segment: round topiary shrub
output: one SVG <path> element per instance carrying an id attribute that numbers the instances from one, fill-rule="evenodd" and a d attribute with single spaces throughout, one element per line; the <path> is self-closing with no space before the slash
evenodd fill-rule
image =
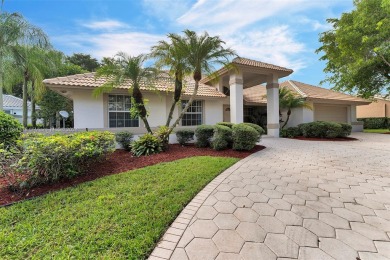
<path id="1" fill-rule="evenodd" d="M 254 148 L 259 139 L 260 135 L 254 128 L 243 123 L 239 124 L 237 124 L 233 126 L 232 130 L 233 130 L 232 134 L 233 140 L 233 149 L 236 150 L 250 150 Z"/>
<path id="2" fill-rule="evenodd" d="M 212 144 L 213 149 L 218 150 L 223 150 L 229 148 L 229 147 L 232 143 L 232 129 L 227 126 L 217 124 L 214 128 L 214 133 L 213 137 Z"/>
<path id="3" fill-rule="evenodd" d="M 213 137 L 214 131 L 214 126 L 206 125 L 201 125 L 197 127 L 195 131 L 196 142 L 196 146 L 199 147 L 206 147 L 210 146 L 211 142 L 211 138 Z"/>
<path id="4" fill-rule="evenodd" d="M 115 135 L 116 142 L 118 142 L 122 147 L 124 149 L 127 151 L 131 151 L 131 143 L 133 139 L 133 135 L 131 132 L 127 131 L 120 131 L 122 132 L 117 132 Z"/>
<path id="5" fill-rule="evenodd" d="M 23 127 L 21 123 L 16 119 L 12 116 L 2 111 L 0 111 L 0 143 L 5 143 L 3 144 L 7 147 L 16 143 L 16 142 L 20 137 L 23 131 Z"/>
<path id="6" fill-rule="evenodd" d="M 232 128 L 234 124 L 235 123 L 227 122 L 220 122 L 215 125 L 221 125 L 226 126 L 230 128 Z"/>
<path id="7" fill-rule="evenodd" d="M 256 124 L 252 123 L 242 123 L 244 124 L 254 128 L 259 134 L 261 138 L 261 135 L 263 135 L 265 131 L 264 130 L 262 127 Z"/>
<path id="8" fill-rule="evenodd" d="M 178 130 L 176 133 L 177 140 L 179 144 L 184 145 L 188 144 L 190 141 L 194 140 L 194 130 Z"/>
<path id="9" fill-rule="evenodd" d="M 341 123 L 342 130 L 339 136 L 337 137 L 346 137 L 350 135 L 352 131 L 352 125 L 344 123 Z"/>
<path id="10" fill-rule="evenodd" d="M 301 136 L 302 135 L 298 127 L 290 127 L 286 129 L 282 129 L 280 135 L 281 133 L 281 137 L 292 138 L 299 136 Z"/>

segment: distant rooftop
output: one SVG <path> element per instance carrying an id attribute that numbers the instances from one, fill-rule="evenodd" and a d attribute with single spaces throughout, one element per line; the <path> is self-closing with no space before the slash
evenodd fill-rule
<path id="1" fill-rule="evenodd" d="M 16 97 L 12 95 L 3 94 L 3 107 L 12 108 L 22 108 L 23 106 L 23 100 L 20 98 Z M 28 104 L 28 108 L 31 108 L 31 102 L 29 101 L 26 103 Z M 37 106 L 37 109 L 39 109 L 39 106 Z"/>

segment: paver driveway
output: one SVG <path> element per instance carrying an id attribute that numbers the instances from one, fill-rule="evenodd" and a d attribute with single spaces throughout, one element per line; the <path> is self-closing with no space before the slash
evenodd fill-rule
<path id="1" fill-rule="evenodd" d="M 354 134 L 361 141 L 347 142 L 314 142 L 285 139 L 264 138 L 261 143 L 268 148 L 243 160 L 219 176 L 194 198 L 174 222 L 152 254 L 151 259 L 199 259 L 203 260 L 212 259 L 228 260 L 233 259 L 304 259 L 308 260 L 333 259 L 351 260 L 362 259 L 390 259 L 390 135 L 370 134 Z"/>

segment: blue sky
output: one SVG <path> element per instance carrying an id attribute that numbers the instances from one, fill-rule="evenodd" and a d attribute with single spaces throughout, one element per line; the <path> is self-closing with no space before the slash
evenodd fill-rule
<path id="1" fill-rule="evenodd" d="M 353 7 L 352 0 L 138 0 L 5 0 L 3 10 L 10 12 L 18 12 L 25 16 L 30 22 L 41 27 L 49 36 L 55 48 L 69 55 L 75 52 L 87 53 L 99 59 L 105 56 L 112 56 L 120 50 L 134 55 L 148 52 L 151 46 L 171 32 L 179 33 L 185 29 L 191 29 L 199 32 L 208 31 L 210 35 L 218 35 L 241 56 L 292 68 L 295 72 L 288 78 L 316 85 L 326 77 L 322 70 L 326 63 L 319 61 L 320 55 L 313 53 L 319 47 L 318 34 L 330 28 L 325 19 L 339 17 L 341 13 L 350 11 Z"/>

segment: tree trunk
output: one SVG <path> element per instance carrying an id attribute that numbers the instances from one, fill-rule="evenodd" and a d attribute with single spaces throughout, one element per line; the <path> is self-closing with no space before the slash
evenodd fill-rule
<path id="1" fill-rule="evenodd" d="M 184 115 L 187 111 L 190 106 L 194 100 L 196 96 L 199 86 L 199 82 L 197 79 L 195 82 L 195 85 L 193 93 L 188 102 L 181 112 L 178 118 L 174 123 L 169 129 L 168 131 L 168 135 L 172 132 L 175 127 L 177 126 Z"/>
<path id="2" fill-rule="evenodd" d="M 287 116 L 285 123 L 283 124 L 282 129 L 286 126 L 289 120 L 291 113 L 291 109 L 288 109 Z"/>
<path id="3" fill-rule="evenodd" d="M 23 92 L 23 125 L 26 129 L 28 122 L 28 92 L 27 94 L 28 90 L 27 86 L 28 82 L 28 77 L 25 76 L 24 80 L 22 94 Z"/>
<path id="4" fill-rule="evenodd" d="M 35 95 L 34 82 L 32 82 L 31 100 L 31 117 L 32 127 L 35 128 L 36 128 L 36 120 L 37 122 L 36 113 L 36 104 Z"/>
<path id="5" fill-rule="evenodd" d="M 148 122 L 147 117 L 147 112 L 144 104 L 143 97 L 143 96 L 138 86 L 139 85 L 134 84 L 133 89 L 133 98 L 139 114 L 141 118 L 145 125 L 146 130 L 147 128 L 148 133 L 153 133 Z"/>
<path id="6" fill-rule="evenodd" d="M 166 125 L 168 128 L 169 126 L 171 121 L 173 117 L 173 113 L 177 104 L 179 101 L 181 96 L 182 88 L 182 81 L 180 81 L 177 77 L 175 80 L 175 89 L 173 102 L 170 109 L 167 120 Z"/>

